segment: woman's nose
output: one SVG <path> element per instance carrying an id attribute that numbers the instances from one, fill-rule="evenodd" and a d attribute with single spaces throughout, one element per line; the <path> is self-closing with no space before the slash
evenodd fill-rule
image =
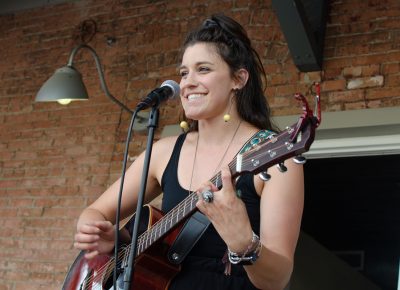
<path id="1" fill-rule="evenodd" d="M 185 89 L 186 88 L 194 87 L 198 85 L 198 82 L 195 74 L 191 72 L 188 72 L 181 80 L 180 84 L 181 90 Z"/>

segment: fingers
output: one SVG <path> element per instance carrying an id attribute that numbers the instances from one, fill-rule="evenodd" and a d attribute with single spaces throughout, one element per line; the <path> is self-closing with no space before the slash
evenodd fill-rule
<path id="1" fill-rule="evenodd" d="M 80 226 L 77 230 L 78 233 L 81 233 L 91 235 L 100 235 L 108 232 L 113 231 L 113 226 L 111 222 L 107 221 L 95 221 L 95 222 L 84 224 Z"/>
<path id="2" fill-rule="evenodd" d="M 91 224 L 84 224 L 78 227 L 77 231 L 78 233 L 91 234 L 100 234 L 101 231 L 100 228 L 93 223 Z"/>
<path id="3" fill-rule="evenodd" d="M 79 226 L 75 235 L 75 239 L 74 246 L 77 249 L 86 251 L 85 258 L 89 259 L 93 258 L 99 254 L 101 249 L 102 252 L 104 247 L 99 244 L 104 245 L 104 241 L 108 240 L 109 243 L 113 243 L 112 238 L 114 231 L 112 223 L 108 221 L 95 221 L 95 222 L 84 224 Z"/>
<path id="4" fill-rule="evenodd" d="M 96 250 L 94 251 L 90 251 L 86 253 L 85 253 L 84 257 L 89 260 L 90 259 L 91 259 L 97 256 L 98 254 L 99 256 L 99 252 Z"/>
<path id="5" fill-rule="evenodd" d="M 214 191 L 218 191 L 218 188 L 210 181 L 209 181 L 205 183 L 201 186 L 200 187 L 199 189 L 195 192 L 200 193 L 204 191 L 209 191 L 207 190 L 214 192 Z"/>
<path id="6" fill-rule="evenodd" d="M 227 192 L 235 192 L 234 186 L 233 185 L 232 178 L 230 170 L 228 166 L 224 166 L 221 170 L 221 176 L 223 189 Z"/>
<path id="7" fill-rule="evenodd" d="M 221 170 L 222 189 L 220 190 L 210 181 L 201 186 L 196 192 L 197 192 L 198 198 L 198 205 L 202 206 L 201 205 L 202 202 L 211 203 L 211 202 L 207 197 L 207 192 L 212 192 L 210 193 L 219 192 L 223 192 L 222 194 L 224 195 L 232 193 L 232 196 L 236 195 L 235 194 L 235 189 L 232 180 L 232 176 L 230 170 L 228 166 L 224 166 Z M 212 198 L 212 202 L 216 196 L 217 195 L 213 195 Z M 220 194 L 217 198 L 223 198 Z"/>
<path id="8" fill-rule="evenodd" d="M 75 234 L 75 238 L 74 247 L 81 250 L 91 251 L 97 248 L 98 246 L 98 242 L 100 238 L 100 235 L 98 234 L 99 230 L 94 228 L 91 226 L 83 225 L 85 226 L 80 227 L 80 231 L 79 231 Z"/>
<path id="9" fill-rule="evenodd" d="M 74 247 L 77 249 L 87 251 L 89 252 L 96 251 L 96 250 L 98 247 L 98 243 L 96 242 L 89 242 L 91 243 L 83 242 L 76 242 L 78 241 L 74 242 Z"/>
<path id="10" fill-rule="evenodd" d="M 114 229 L 113 224 L 109 221 L 96 221 L 95 223 L 94 221 L 94 226 L 95 226 L 101 231 L 106 232 L 113 231 Z"/>

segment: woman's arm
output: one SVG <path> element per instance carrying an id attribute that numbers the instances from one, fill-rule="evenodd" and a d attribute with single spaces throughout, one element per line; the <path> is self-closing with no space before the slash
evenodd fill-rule
<path id="1" fill-rule="evenodd" d="M 275 166 L 267 171 L 273 178 L 264 184 L 256 175 L 255 184 L 257 191 L 261 194 L 260 215 L 261 220 L 260 229 L 261 252 L 254 264 L 245 267 L 248 277 L 257 288 L 269 290 L 282 290 L 288 282 L 293 268 L 293 258 L 299 232 L 303 207 L 304 184 L 303 179 L 303 170 L 301 165 L 294 164 L 291 160 L 285 161 L 288 171 L 282 174 Z M 231 251 L 237 253 L 244 253 L 252 244 L 252 229 L 245 205 L 236 195 L 232 182 L 229 168 L 225 167 L 221 171 L 223 187 L 220 191 L 210 183 L 204 185 L 199 191 L 210 189 L 215 192 L 213 201 L 209 204 L 203 201 L 200 192 L 197 206 L 210 220 Z"/>
<path id="2" fill-rule="evenodd" d="M 294 255 L 299 234 L 304 202 L 304 187 L 303 166 L 294 163 L 291 159 L 284 162 L 288 169 L 286 173 L 281 173 L 275 166 L 269 169 L 272 178 L 263 184 L 260 209 L 261 220 L 260 231 L 260 238 L 262 245 L 261 253 L 257 261 L 253 265 L 245 266 L 247 272 L 250 279 L 256 287 L 263 289 L 269 289 L 273 290 L 283 289 L 289 281 L 293 269 Z"/>
<path id="3" fill-rule="evenodd" d="M 110 252 L 114 246 L 114 228 L 119 189 L 120 189 L 120 179 L 118 179 L 96 200 L 82 212 L 78 220 L 74 246 L 78 249 L 87 251 L 86 258 L 92 258 L 98 254 L 105 254 Z M 154 144 L 146 188 L 145 197 L 145 202 L 148 202 L 157 196 L 161 191 L 159 183 L 163 172 L 171 154 L 175 138 L 171 137 L 159 141 Z M 144 151 L 129 168 L 126 172 L 121 204 L 121 210 L 120 215 L 122 219 L 135 212 L 140 186 L 145 153 Z"/>

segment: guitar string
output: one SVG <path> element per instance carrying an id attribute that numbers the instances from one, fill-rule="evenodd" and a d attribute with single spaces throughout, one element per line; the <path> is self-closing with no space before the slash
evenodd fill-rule
<path id="1" fill-rule="evenodd" d="M 183 207 L 187 207 L 188 202 L 193 203 L 194 199 L 197 199 L 197 195 L 195 193 L 191 193 L 185 199 L 169 212 L 170 216 L 168 214 L 164 216 L 161 220 L 157 221 L 155 224 L 142 234 L 140 235 L 139 240 L 140 240 L 139 244 L 143 245 L 144 241 L 143 240 L 147 235 L 146 242 L 148 239 L 148 232 L 154 231 L 158 230 L 158 228 L 162 229 L 163 224 L 163 220 L 168 221 L 168 218 L 174 218 L 176 213 L 176 218 L 179 218 L 179 212 L 181 211 L 175 210 Z M 106 268 L 105 272 L 109 275 L 112 271 L 107 271 L 107 269 L 111 269 L 111 264 L 115 263 L 115 258 L 110 259 L 110 260 L 97 270 L 98 275 L 89 278 L 87 282 L 92 283 L 97 277 L 101 277 L 105 268 Z M 117 266 L 122 263 L 122 259 L 119 258 L 125 258 L 130 251 L 130 247 L 126 247 L 122 249 L 118 255 Z M 259 149 L 268 145 L 273 140 L 269 139 L 267 141 L 260 144 L 256 144 L 260 147 L 256 150 L 259 151 Z M 217 185 L 216 183 L 220 177 L 220 172 L 218 172 L 210 181 Z M 285 131 L 273 138 L 277 140 L 290 132 Z M 254 149 L 252 149 L 242 154 L 243 158 L 253 153 Z M 235 158 L 228 165 L 230 168 L 235 165 L 237 158 Z M 241 165 L 247 165 L 252 164 L 252 161 L 244 161 Z M 282 148 L 286 145 L 281 145 L 274 148 L 273 150 L 277 150 Z M 254 158 L 260 157 L 264 155 L 264 152 L 255 155 Z M 157 234 L 155 234 L 156 240 L 161 237 L 161 235 L 157 237 Z M 150 242 L 151 240 L 151 233 L 150 235 Z M 166 224 L 163 226 L 167 226 Z"/>
<path id="2" fill-rule="evenodd" d="M 98 273 L 96 275 L 96 276 L 93 275 L 88 278 L 85 278 L 86 285 L 89 285 L 94 282 L 96 286 L 100 284 L 100 289 L 102 289 L 103 281 L 105 276 L 109 276 L 107 277 L 110 278 L 113 271 L 114 261 L 114 257 L 113 257 L 102 266 L 94 272 Z M 119 261 L 123 261 L 121 259 L 124 255 L 124 250 L 120 250 L 122 251 L 118 254 L 118 261 L 117 266 L 119 266 Z M 96 283 L 95 282 L 95 280 L 100 280 L 101 283 Z"/>
<path id="3" fill-rule="evenodd" d="M 96 279 L 97 280 L 102 279 L 102 277 L 111 275 L 111 270 L 107 270 L 109 269 L 113 269 L 111 267 L 115 262 L 115 258 L 113 258 L 103 265 L 103 266 L 96 270 L 97 274 L 96 276 L 92 276 L 86 279 L 86 283 L 94 283 Z M 129 255 L 131 247 L 125 247 L 125 248 L 121 250 L 118 256 L 119 259 L 117 261 L 117 266 L 122 263 L 123 258 Z M 143 233 L 139 238 L 140 240 L 139 244 L 144 245 L 145 241 L 143 241 L 144 235 Z M 144 248 L 143 251 L 145 250 Z"/>
<path id="4" fill-rule="evenodd" d="M 115 263 L 114 258 L 110 260 L 100 268 L 96 271 L 98 275 L 86 279 L 86 283 L 93 283 L 96 279 L 98 280 L 105 276 L 106 276 L 112 273 L 106 269 L 111 269 L 111 265 Z M 121 253 L 117 256 L 120 258 L 126 257 L 126 255 L 129 255 L 131 247 L 126 247 L 119 252 Z M 146 232 L 139 236 L 139 242 L 140 246 L 144 245 L 144 239 L 146 235 Z M 118 259 L 117 262 L 117 266 L 122 263 L 122 259 Z M 154 227 L 158 227 L 162 224 L 158 223 L 153 225 L 152 230 Z M 184 207 L 185 205 L 181 203 L 179 207 Z M 172 217 L 170 217 L 170 219 L 174 217 L 175 213 L 172 213 Z M 144 248 L 143 251 L 145 250 Z"/>

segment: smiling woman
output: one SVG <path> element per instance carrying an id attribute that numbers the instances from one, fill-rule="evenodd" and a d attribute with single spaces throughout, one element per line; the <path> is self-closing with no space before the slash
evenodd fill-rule
<path id="1" fill-rule="evenodd" d="M 220 115 L 232 110 L 231 114 L 235 114 L 233 117 L 237 119 L 236 103 L 232 101 L 235 91 L 244 87 L 248 77 L 247 71 L 243 69 L 236 73 L 235 78 L 232 78 L 228 65 L 223 60 L 216 52 L 215 46 L 205 43 L 198 43 L 187 48 L 184 54 L 180 71 L 182 78 L 180 83 L 181 89 L 182 104 L 185 114 L 188 118 L 197 120 L 201 119 L 218 118 Z"/>
<path id="2" fill-rule="evenodd" d="M 214 15 L 189 34 L 184 44 L 180 70 L 181 99 L 186 119 L 190 125 L 188 132 L 177 136 L 163 138 L 154 144 L 145 193 L 147 202 L 163 192 L 162 211 L 173 218 L 184 215 L 186 207 L 180 205 L 188 199 L 190 205 L 194 204 L 211 223 L 181 264 L 181 271 L 163 286 L 158 285 L 166 269 L 150 267 L 154 273 L 147 279 L 142 277 L 140 271 L 135 273 L 135 283 L 139 283 L 139 289 L 241 289 L 283 289 L 288 282 L 293 268 L 293 257 L 298 237 L 303 206 L 303 170 L 301 165 L 290 162 L 286 163 L 287 171 L 284 176 L 276 167 L 268 169 L 268 173 L 272 178 L 268 183 L 248 171 L 239 172 L 239 177 L 232 180 L 230 161 L 239 153 L 259 142 L 268 140 L 274 129 L 271 123 L 269 109 L 263 90 L 264 69 L 259 58 L 242 26 L 231 18 L 221 15 Z M 114 247 L 114 228 L 117 199 L 120 181 L 118 180 L 79 216 L 74 246 L 84 251 L 86 259 L 96 259 L 101 254 L 108 254 Z M 122 199 L 121 218 L 129 216 L 135 209 L 145 154 L 141 153 L 127 171 Z"/>

